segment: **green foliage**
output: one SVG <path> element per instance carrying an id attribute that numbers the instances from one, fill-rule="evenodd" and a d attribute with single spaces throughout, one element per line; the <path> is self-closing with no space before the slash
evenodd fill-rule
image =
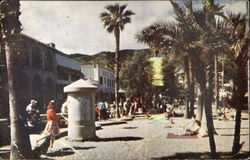
<path id="1" fill-rule="evenodd" d="M 126 90 L 126 92 L 127 96 L 132 97 L 137 97 L 139 96 L 144 98 L 145 99 L 151 99 L 153 95 L 153 89 L 151 77 L 152 70 L 151 68 L 151 64 L 148 60 L 150 53 L 145 51 L 137 51 L 139 52 L 135 52 L 134 56 L 130 59 L 127 60 L 123 65 L 121 71 L 121 84 L 122 88 Z"/>
<path id="2" fill-rule="evenodd" d="M 177 73 L 183 66 L 181 59 L 175 58 L 171 55 L 167 55 L 164 57 L 163 66 L 163 73 L 164 77 L 163 79 L 164 85 L 165 86 L 161 87 L 161 92 L 163 96 L 166 96 L 171 98 L 171 99 L 175 98 L 176 99 L 180 99 L 182 98 L 184 93 L 183 87 L 180 83 L 179 85 L 177 77 L 178 76 Z"/>
<path id="3" fill-rule="evenodd" d="M 20 9 L 19 11 L 20 4 L 18 0 L 1 0 L 0 3 L 0 21 L 3 27 L 3 31 L 4 35 L 2 36 L 9 36 L 12 34 L 16 33 L 20 33 L 22 29 L 21 24 L 19 20 L 19 16 L 21 15 Z"/>

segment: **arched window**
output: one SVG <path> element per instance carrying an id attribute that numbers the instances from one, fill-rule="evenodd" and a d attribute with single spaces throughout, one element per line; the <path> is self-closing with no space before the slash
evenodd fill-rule
<path id="1" fill-rule="evenodd" d="M 44 59 L 45 66 L 45 70 L 52 71 L 53 71 L 53 56 L 51 52 L 47 51 L 45 54 Z"/>
<path id="2" fill-rule="evenodd" d="M 37 68 L 42 68 L 42 54 L 39 48 L 38 47 L 34 47 L 32 50 L 32 67 Z"/>

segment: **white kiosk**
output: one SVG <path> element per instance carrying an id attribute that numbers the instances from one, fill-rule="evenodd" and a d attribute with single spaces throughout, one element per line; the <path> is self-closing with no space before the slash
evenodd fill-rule
<path id="1" fill-rule="evenodd" d="M 99 88 L 95 86 L 82 79 L 79 80 L 65 87 L 64 88 L 64 92 L 68 94 L 68 98 L 69 102 L 68 107 L 68 137 L 69 141 L 81 141 L 85 140 L 96 139 L 97 138 L 96 134 L 95 117 L 95 93 L 98 89 Z"/>

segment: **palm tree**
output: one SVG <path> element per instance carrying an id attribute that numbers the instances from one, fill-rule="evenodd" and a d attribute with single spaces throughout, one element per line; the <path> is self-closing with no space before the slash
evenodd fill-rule
<path id="1" fill-rule="evenodd" d="M 213 88 L 214 58 L 218 51 L 222 50 L 225 43 L 222 39 L 222 35 L 218 29 L 217 24 L 215 20 L 215 15 L 225 18 L 225 17 L 222 11 L 223 6 L 215 4 L 213 0 L 203 0 L 203 9 L 194 11 L 192 9 L 192 1 L 188 1 L 185 6 L 186 6 L 186 10 L 182 9 L 177 3 L 171 1 L 176 13 L 180 28 L 182 28 L 190 38 L 188 52 L 192 60 L 193 65 L 196 79 L 199 84 L 201 93 L 203 98 L 203 103 L 205 107 L 205 113 L 207 122 L 207 128 L 209 137 L 210 147 L 212 154 L 216 153 L 216 148 L 214 138 L 214 133 L 215 133 L 212 116 L 212 104 Z"/>
<path id="2" fill-rule="evenodd" d="M 165 45 L 165 48 L 169 49 L 171 53 L 178 54 L 182 54 L 184 53 L 190 57 L 195 78 L 199 84 L 201 94 L 203 98 L 202 101 L 205 107 L 206 119 L 209 123 L 206 123 L 209 137 L 210 147 L 212 154 L 216 153 L 216 148 L 214 138 L 215 129 L 213 124 L 211 103 L 213 94 L 213 77 L 214 57 L 218 50 L 222 48 L 223 44 L 220 37 L 221 34 L 218 31 L 216 27 L 215 15 L 223 16 L 221 9 L 224 7 L 214 4 L 213 0 L 204 0 L 203 9 L 199 10 L 193 11 L 192 6 L 192 1 L 190 0 L 185 3 L 185 7 L 181 7 L 178 3 L 171 1 L 176 15 L 177 26 L 171 26 L 168 24 L 160 25 L 164 23 L 155 24 L 142 31 L 140 35 L 146 34 L 148 30 L 149 34 L 144 39 L 137 36 L 139 41 L 143 41 L 148 44 L 153 43 L 156 38 L 154 36 L 158 37 L 159 36 L 163 39 L 161 44 Z"/>
<path id="3" fill-rule="evenodd" d="M 20 106 L 20 101 L 21 103 L 20 96 L 18 92 L 18 73 L 20 73 L 20 67 L 18 61 L 21 55 L 18 52 L 15 45 L 18 41 L 17 35 L 21 32 L 21 24 L 19 20 L 19 15 L 21 14 L 20 9 L 20 4 L 19 0 L 1 0 L 0 5 L 0 11 L 1 19 L 0 19 L 5 50 L 6 56 L 7 72 L 8 76 L 9 98 L 10 113 L 11 135 L 11 150 L 10 159 L 23 159 L 34 158 L 31 151 L 31 146 L 29 136 L 27 132 L 27 128 L 24 125 L 24 120 L 22 115 L 20 112 L 21 107 Z"/>
<path id="4" fill-rule="evenodd" d="M 124 28 L 125 24 L 130 23 L 131 23 L 131 16 L 136 14 L 130 10 L 125 10 L 127 6 L 128 5 L 123 5 L 115 4 L 113 5 L 109 5 L 104 8 L 108 11 L 100 14 L 100 18 L 103 23 L 104 27 L 109 33 L 113 33 L 115 37 L 116 48 L 115 61 L 115 90 L 116 110 L 116 117 L 118 118 L 120 117 L 118 104 L 119 106 L 119 100 L 118 96 L 119 92 L 119 81 L 120 61 L 119 57 L 120 39 L 120 30 L 121 32 Z"/>
<path id="5" fill-rule="evenodd" d="M 227 42 L 228 47 L 227 48 L 227 52 L 231 61 L 236 67 L 235 66 L 236 69 L 232 71 L 233 75 L 233 94 L 231 102 L 231 104 L 236 110 L 235 129 L 233 145 L 232 150 L 233 154 L 238 153 L 241 148 L 240 139 L 241 118 L 241 114 L 242 108 L 244 105 L 244 96 L 247 91 L 247 72 L 248 50 L 248 37 L 246 29 L 247 22 L 246 15 L 238 14 L 230 14 L 227 20 L 225 20 L 225 35 Z"/>

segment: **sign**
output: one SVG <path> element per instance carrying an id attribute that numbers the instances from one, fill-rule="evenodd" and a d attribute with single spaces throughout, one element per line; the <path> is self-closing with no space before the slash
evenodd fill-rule
<path id="1" fill-rule="evenodd" d="M 148 60 L 152 63 L 153 73 L 152 80 L 152 84 L 155 86 L 161 86 L 165 85 L 163 83 L 163 79 L 162 66 L 163 58 L 159 57 L 153 57 Z"/>

